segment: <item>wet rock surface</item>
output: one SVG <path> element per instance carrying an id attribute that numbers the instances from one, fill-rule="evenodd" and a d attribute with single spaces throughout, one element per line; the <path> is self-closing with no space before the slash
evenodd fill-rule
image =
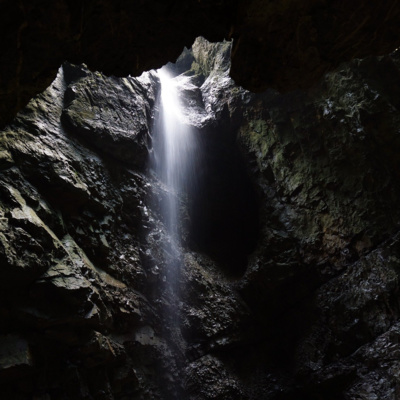
<path id="1" fill-rule="evenodd" d="M 108 78 L 83 66 L 63 65 L 51 87 L 33 100 L 0 135 L 0 384 L 3 399 L 280 399 L 395 399 L 400 396 L 398 383 L 399 301 L 399 184 L 398 87 L 400 62 L 398 54 L 355 61 L 326 76 L 312 91 L 281 94 L 271 90 L 257 96 L 235 86 L 229 75 L 230 42 L 212 45 L 200 38 L 171 68 L 178 75 L 189 122 L 194 126 L 200 148 L 197 184 L 179 200 L 185 216 L 182 226 L 182 250 L 165 254 L 162 247 L 170 242 L 160 211 L 168 190 L 147 166 L 159 89 L 158 77 L 152 71 L 137 78 Z M 166 266 L 180 257 L 179 296 L 171 293 Z"/>

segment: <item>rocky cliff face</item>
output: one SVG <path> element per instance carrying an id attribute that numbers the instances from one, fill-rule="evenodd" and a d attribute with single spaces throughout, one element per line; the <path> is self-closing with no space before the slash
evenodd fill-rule
<path id="1" fill-rule="evenodd" d="M 160 214 L 167 190 L 148 165 L 153 125 L 158 112 L 159 80 L 153 71 L 136 78 L 108 78 L 83 66 L 63 65 L 52 85 L 30 103 L 1 134 L 0 169 L 0 263 L 1 267 L 0 384 L 4 399 L 354 399 L 395 399 L 400 395 L 398 383 L 399 319 L 399 230 L 398 138 L 399 55 L 355 61 L 324 77 L 311 91 L 282 95 L 273 91 L 255 95 L 237 87 L 229 77 L 230 43 L 211 44 L 200 38 L 171 68 L 181 83 L 189 117 L 199 141 L 198 185 L 179 200 L 184 213 L 180 254 L 164 254 L 160 244 L 170 241 Z M 169 293 L 166 268 L 177 257 L 183 258 L 179 298 Z"/>

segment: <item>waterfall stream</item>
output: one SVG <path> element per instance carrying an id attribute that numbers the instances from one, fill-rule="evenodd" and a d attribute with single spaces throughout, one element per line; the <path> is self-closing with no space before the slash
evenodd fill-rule
<path id="1" fill-rule="evenodd" d="M 183 194 L 185 189 L 190 182 L 194 175 L 194 168 L 193 157 L 195 149 L 194 137 L 190 126 L 185 123 L 184 114 L 184 108 L 180 101 L 178 81 L 169 74 L 167 70 L 164 68 L 158 71 L 161 85 L 160 108 L 155 135 L 156 139 L 155 146 L 155 168 L 158 175 L 166 186 L 168 193 L 168 200 L 162 211 L 167 228 L 172 240 L 179 244 L 179 234 L 178 229 L 180 217 L 179 214 L 179 196 Z"/>
<path id="2" fill-rule="evenodd" d="M 179 306 L 182 288 L 180 283 L 182 271 L 184 266 L 181 241 L 183 224 L 182 203 L 186 196 L 189 185 L 193 185 L 195 173 L 194 162 L 197 149 L 193 130 L 185 119 L 185 104 L 180 100 L 181 86 L 182 80 L 172 77 L 165 67 L 158 71 L 161 86 L 161 90 L 153 134 L 153 155 L 152 166 L 163 187 L 163 199 L 161 203 L 161 214 L 164 224 L 167 238 L 159 244 L 164 254 L 163 281 L 163 297 L 165 326 L 164 339 L 171 340 L 182 350 L 185 346 L 182 338 L 179 317 Z M 173 363 L 180 363 L 176 358 Z"/>

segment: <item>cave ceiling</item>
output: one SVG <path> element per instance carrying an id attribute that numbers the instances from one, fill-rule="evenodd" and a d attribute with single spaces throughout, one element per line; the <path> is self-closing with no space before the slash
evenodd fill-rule
<path id="1" fill-rule="evenodd" d="M 231 74 L 237 84 L 258 93 L 268 88 L 284 91 L 311 87 L 323 73 L 350 59 L 391 52 L 400 45 L 400 2 L 393 0 L 376 1 L 358 0 L 349 1 L 341 0 L 218 0 L 166 0 L 162 1 L 96 0 L 77 1 L 69 0 L 15 1 L 0 1 L 1 31 L 0 94 L 1 98 L 0 126 L 4 126 L 36 94 L 42 91 L 52 82 L 61 63 L 66 60 L 75 63 L 86 63 L 90 69 L 117 76 L 138 75 L 143 71 L 158 67 L 178 57 L 184 47 L 190 47 L 197 36 L 203 36 L 211 41 L 234 39 Z"/>

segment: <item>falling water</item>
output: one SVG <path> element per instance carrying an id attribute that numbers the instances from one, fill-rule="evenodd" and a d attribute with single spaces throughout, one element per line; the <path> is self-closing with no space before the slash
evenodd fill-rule
<path id="1" fill-rule="evenodd" d="M 186 196 L 188 187 L 194 183 L 194 163 L 196 147 L 193 131 L 187 121 L 187 112 L 180 98 L 182 80 L 171 77 L 165 67 L 158 71 L 161 85 L 161 93 L 159 99 L 159 109 L 153 134 L 153 146 L 154 150 L 153 167 L 164 188 L 164 194 L 161 206 L 162 217 L 167 235 L 167 239 L 160 243 L 164 253 L 164 287 L 162 287 L 164 308 L 164 317 L 167 322 L 165 335 L 183 351 L 184 345 L 180 331 L 179 316 L 179 307 L 181 290 L 180 281 L 183 264 L 181 247 L 182 227 L 182 205 Z"/>
<path id="2" fill-rule="evenodd" d="M 178 196 L 183 195 L 193 176 L 194 161 L 193 161 L 195 142 L 190 126 L 185 123 L 185 117 L 184 108 L 180 101 L 178 81 L 172 77 L 165 68 L 158 70 L 161 85 L 160 110 L 155 134 L 156 140 L 155 145 L 156 171 L 166 186 L 168 193 L 168 200 L 162 211 L 164 215 L 164 220 L 172 241 L 179 245 L 179 228 L 180 221 Z"/>

